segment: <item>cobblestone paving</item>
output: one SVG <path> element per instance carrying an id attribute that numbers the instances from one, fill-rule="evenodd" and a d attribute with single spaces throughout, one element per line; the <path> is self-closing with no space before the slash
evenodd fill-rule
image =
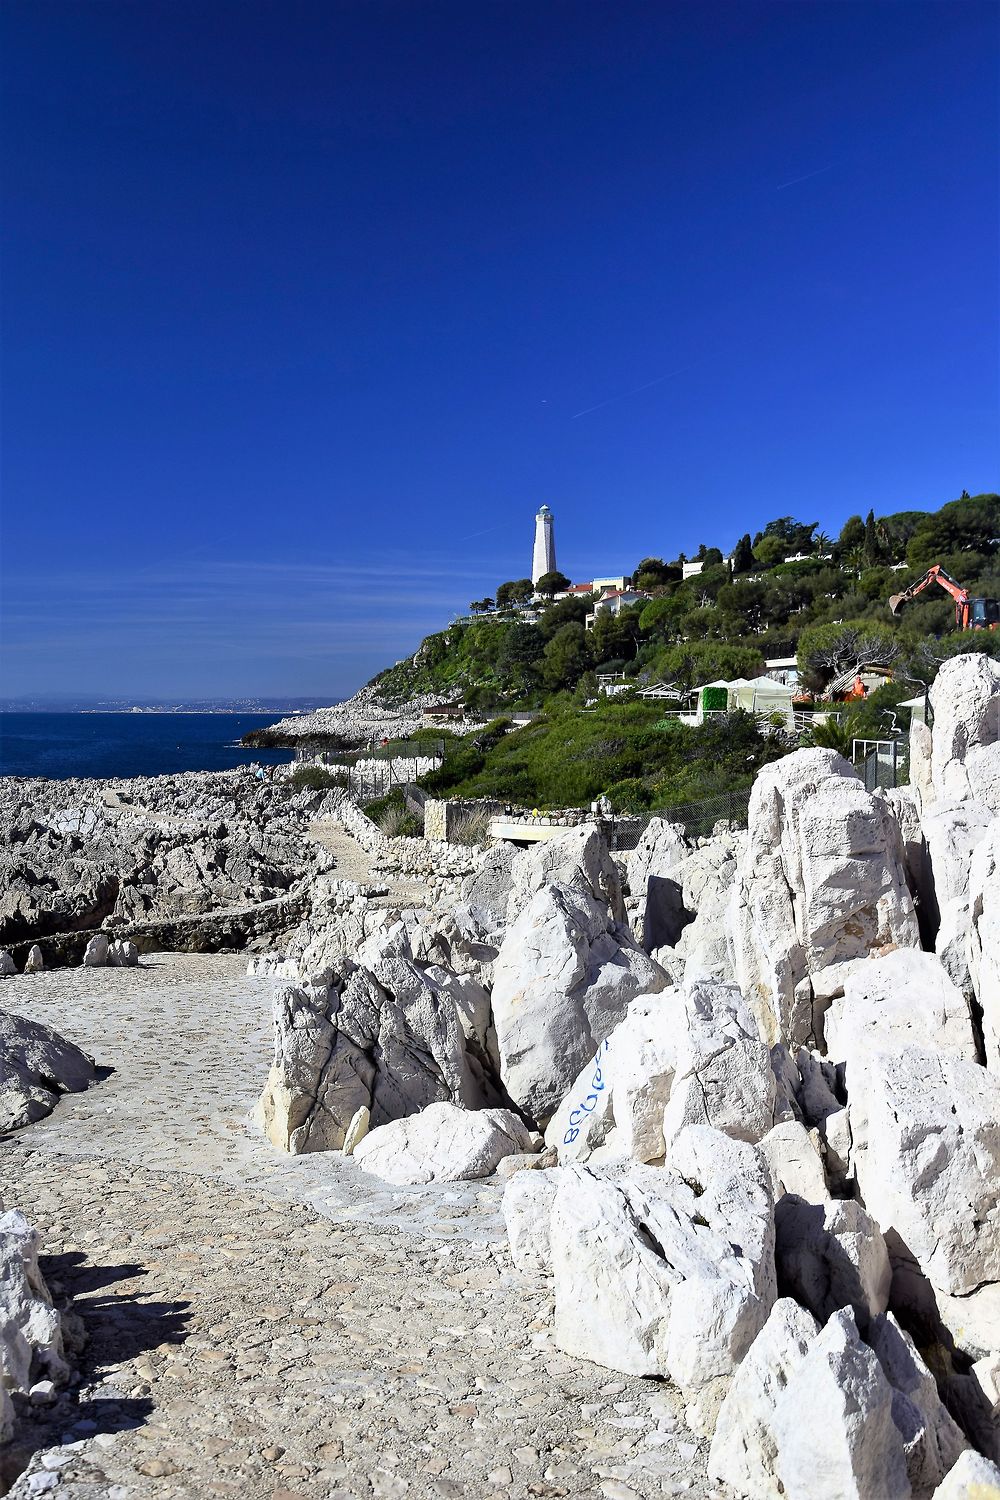
<path id="1" fill-rule="evenodd" d="M 422 1500 L 426 1497 L 604 1496 L 606 1500 L 721 1494 L 704 1479 L 704 1447 L 686 1433 L 674 1391 L 562 1356 L 550 1341 L 548 1290 L 513 1271 L 507 1254 L 496 1182 L 391 1189 L 334 1155 L 289 1159 L 276 1153 L 245 1123 L 270 1059 L 269 981 L 246 979 L 243 957 L 152 955 L 139 970 L 66 970 L 2 981 L 2 1005 L 54 1025 L 114 1071 L 85 1095 L 64 1099 L 52 1117 L 0 1144 L 0 1198 L 25 1210 L 44 1234 L 46 1275 L 73 1297 L 87 1332 L 77 1388 L 25 1418 L 12 1466 L 27 1467 L 10 1494 L 66 1500 L 236 1496 L 250 1500 Z"/>

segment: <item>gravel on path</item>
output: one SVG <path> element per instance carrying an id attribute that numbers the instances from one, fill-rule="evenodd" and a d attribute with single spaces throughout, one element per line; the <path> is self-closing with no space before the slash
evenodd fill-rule
<path id="1" fill-rule="evenodd" d="M 561 1354 L 551 1341 L 549 1289 L 512 1270 L 500 1216 L 498 1181 L 390 1188 L 334 1153 L 289 1159 L 276 1152 L 246 1122 L 270 1061 L 270 981 L 245 978 L 243 955 L 149 955 L 138 970 L 62 970 L 4 980 L 3 1006 L 56 1026 L 113 1071 L 86 1094 L 64 1098 L 50 1118 L 5 1140 L 0 1151 L 0 1199 L 23 1210 L 43 1233 L 45 1274 L 73 1297 L 87 1332 L 78 1385 L 23 1421 L 12 1500 L 45 1494 L 55 1500 L 189 1500 L 214 1495 L 253 1500 L 369 1500 L 580 1496 L 643 1500 L 662 1495 L 721 1496 L 705 1477 L 705 1448 L 684 1429 L 679 1398 L 668 1386 L 619 1375 Z"/>

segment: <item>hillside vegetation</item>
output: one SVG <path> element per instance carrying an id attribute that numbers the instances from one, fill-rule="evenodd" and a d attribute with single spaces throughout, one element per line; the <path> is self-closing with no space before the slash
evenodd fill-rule
<path id="1" fill-rule="evenodd" d="M 746 789 L 759 767 L 789 749 L 789 741 L 741 714 L 693 728 L 665 719 L 661 706 L 627 698 L 597 701 L 597 672 L 620 672 L 637 686 L 663 682 L 686 690 L 714 680 L 761 675 L 769 658 L 797 656 L 805 690 L 821 696 L 838 673 L 870 661 L 891 668 L 894 680 L 866 700 L 842 708 L 842 721 L 813 730 L 808 739 L 850 752 L 852 737 L 881 737 L 894 730 L 894 706 L 932 681 L 941 662 L 958 651 L 983 650 L 1000 656 L 1000 632 L 955 632 L 954 601 L 933 584 L 893 619 L 887 601 L 938 562 L 973 593 L 1000 598 L 1000 496 L 990 494 L 956 500 L 935 511 L 849 517 L 836 539 L 788 516 L 770 522 L 760 534 L 739 538 L 727 561 L 719 548 L 702 547 L 703 572 L 683 581 L 680 563 L 647 556 L 636 565 L 633 584 L 650 597 L 616 617 L 601 613 L 590 631 L 583 622 L 594 601 L 572 597 L 549 604 L 529 623 L 516 606 L 531 590 L 525 579 L 499 584 L 495 599 L 476 601 L 476 615 L 425 639 L 414 657 L 374 679 L 381 692 L 392 699 L 427 692 L 456 697 L 480 715 L 540 707 L 542 716 L 520 729 L 499 718 L 487 731 L 451 740 L 446 765 L 421 783 L 432 793 L 493 797 L 537 807 L 583 805 L 605 792 L 619 810 L 661 809 Z"/>
<path id="2" fill-rule="evenodd" d="M 989 494 L 955 500 L 935 512 L 904 511 L 885 516 L 849 517 L 835 540 L 788 516 L 771 521 L 758 535 L 739 538 L 727 563 L 718 547 L 698 550 L 706 565 L 701 573 L 682 582 L 680 562 L 645 557 L 633 571 L 635 586 L 653 597 L 615 617 L 601 614 L 590 632 L 583 625 L 593 601 L 570 597 L 543 608 L 536 623 L 526 623 L 513 605 L 489 610 L 426 638 L 413 658 L 374 679 L 386 696 L 404 698 L 419 692 L 460 693 L 470 708 L 486 712 L 543 704 L 555 693 L 580 690 L 580 697 L 594 696 L 596 672 L 619 671 L 642 682 L 669 682 L 686 689 L 719 678 L 760 674 L 768 657 L 797 655 L 807 688 L 820 692 L 839 667 L 848 666 L 857 641 L 869 643 L 875 659 L 888 648 L 905 672 L 932 678 L 940 661 L 964 648 L 1000 651 L 997 633 L 954 634 L 954 603 L 933 585 L 892 619 L 887 600 L 938 562 L 974 593 L 1000 598 L 1000 496 Z M 496 598 L 517 597 L 517 582 L 498 585 Z M 847 635 L 843 662 L 835 649 L 841 634 Z"/>

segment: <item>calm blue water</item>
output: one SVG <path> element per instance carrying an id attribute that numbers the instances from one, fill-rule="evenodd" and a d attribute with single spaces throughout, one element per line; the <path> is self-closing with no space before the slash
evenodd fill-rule
<path id="1" fill-rule="evenodd" d="M 152 776 L 197 770 L 221 771 L 254 761 L 264 764 L 281 764 L 292 760 L 291 751 L 247 750 L 238 745 L 242 734 L 275 721 L 275 714 L 116 714 L 0 713 L 0 775 L 37 776 L 59 779 L 74 777 L 102 778 Z"/>

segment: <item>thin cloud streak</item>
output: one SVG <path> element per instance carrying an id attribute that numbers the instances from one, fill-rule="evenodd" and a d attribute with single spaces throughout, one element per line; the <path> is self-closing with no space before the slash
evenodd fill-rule
<path id="1" fill-rule="evenodd" d="M 837 164 L 835 163 L 796 177 L 775 187 L 774 191 L 782 191 L 792 186 L 833 170 Z"/>
<path id="2" fill-rule="evenodd" d="M 668 372 L 646 383 L 628 391 L 620 393 L 573 414 L 569 420 L 575 420 L 605 407 L 618 401 L 623 400 L 649 389 L 693 367 L 688 365 Z"/>

